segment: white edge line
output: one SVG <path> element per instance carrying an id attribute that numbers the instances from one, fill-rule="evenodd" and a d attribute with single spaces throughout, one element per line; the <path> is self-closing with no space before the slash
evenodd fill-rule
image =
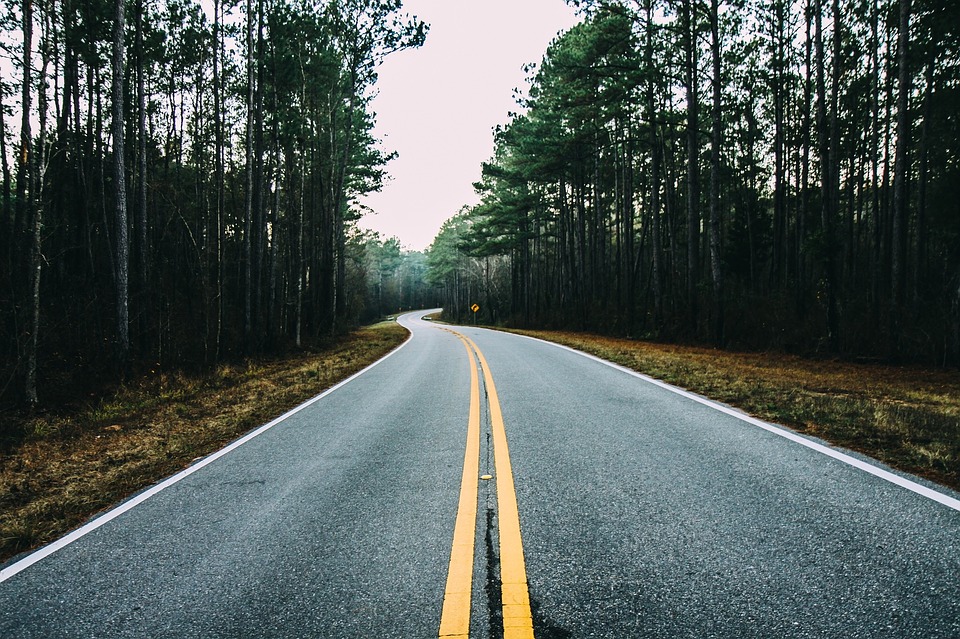
<path id="1" fill-rule="evenodd" d="M 137 506 L 167 488 L 175 484 L 260 435 L 295 414 L 317 402 L 375 367 L 396 353 L 410 342 L 413 333 L 408 329 L 409 335 L 405 341 L 381 358 L 368 366 L 280 416 L 176 474 L 142 492 L 92 520 L 63 537 L 37 550 L 20 560 L 0 570 L 0 584 L 27 568 L 60 550 Z"/>
<path id="2" fill-rule="evenodd" d="M 516 333 L 508 333 L 516 336 L 550 345 L 582 356 L 608 366 L 733 417 L 794 442 L 932 500 L 960 512 L 960 500 L 944 494 L 906 478 L 891 472 L 785 429 L 745 414 L 733 408 L 698 395 L 686 390 L 585 352 L 564 345 L 533 337 Z"/>

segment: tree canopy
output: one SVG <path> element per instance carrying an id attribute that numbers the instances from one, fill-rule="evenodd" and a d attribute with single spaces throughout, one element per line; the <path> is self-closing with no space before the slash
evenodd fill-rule
<path id="1" fill-rule="evenodd" d="M 374 116 L 370 108 L 380 63 L 391 53 L 423 44 L 428 25 L 404 12 L 400 0 L 212 0 L 9 0 L 3 4 L 4 55 L 12 62 L 0 83 L 0 154 L 3 180 L 0 200 L 0 401 L 40 403 L 151 367 L 207 367 L 225 359 L 255 355 L 323 339 L 381 313 L 402 297 L 385 291 L 401 269 L 366 256 L 400 248 L 398 242 L 366 236 L 356 230 L 359 196 L 382 187 L 390 157 L 373 137 Z"/>
<path id="2" fill-rule="evenodd" d="M 490 297 L 484 311 L 516 325 L 569 327 L 657 338 L 710 342 L 718 345 L 871 356 L 938 363 L 960 363 L 960 223 L 957 165 L 960 133 L 951 115 L 958 108 L 960 15 L 955 3 L 939 0 L 819 0 L 756 2 L 745 0 L 580 0 L 583 22 L 554 40 L 533 72 L 529 96 L 496 138 L 496 149 L 477 186 L 482 202 L 456 216 L 457 240 L 451 243 L 447 226 L 436 240 L 448 252 L 430 276 L 444 282 L 445 306 L 454 318 L 468 315 L 464 298 Z M 500 265 L 491 281 L 477 264 L 492 261 Z"/>

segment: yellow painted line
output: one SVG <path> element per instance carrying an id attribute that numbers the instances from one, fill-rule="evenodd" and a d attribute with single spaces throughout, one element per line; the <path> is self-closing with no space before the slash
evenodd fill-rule
<path id="1" fill-rule="evenodd" d="M 504 632 L 504 639 L 533 639 L 533 628 L 521 535 L 518 506 L 503 417 L 494 381 L 488 364 L 483 354 L 471 339 L 464 336 L 465 340 L 471 345 L 482 367 L 488 399 L 493 440 L 497 491 Z"/>
<path id="2" fill-rule="evenodd" d="M 488 364 L 482 352 L 470 338 L 450 329 L 443 329 L 457 336 L 466 346 L 471 372 L 471 394 L 467 441 L 457 518 L 441 617 L 439 638 L 469 639 L 478 491 L 480 433 L 480 410 L 479 383 L 474 354 L 482 367 L 489 406 L 496 478 L 500 551 L 501 592 L 504 639 L 534 639 L 533 627 L 519 519 L 519 511 L 504 423 L 496 387 Z M 482 479 L 492 479 L 487 474 Z"/>
<path id="3" fill-rule="evenodd" d="M 458 335 L 466 348 L 471 372 L 471 385 L 466 447 L 458 508 L 438 637 L 467 639 L 469 635 L 477 508 L 480 440 L 480 402 L 478 374 L 470 347 L 462 336 Z"/>

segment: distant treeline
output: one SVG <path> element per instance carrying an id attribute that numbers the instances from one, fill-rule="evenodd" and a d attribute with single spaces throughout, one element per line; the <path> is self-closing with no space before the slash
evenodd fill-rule
<path id="1" fill-rule="evenodd" d="M 960 4 L 952 0 L 597 0 L 579 2 L 586 19 L 557 39 L 536 68 L 526 108 L 498 133 L 495 155 L 483 168 L 480 204 L 449 220 L 430 250 L 431 279 L 444 287 L 447 310 L 464 318 L 471 302 L 479 302 L 488 320 L 531 326 L 569 327 L 731 346 L 904 359 L 939 364 L 960 364 L 960 67 Z"/>
<path id="2" fill-rule="evenodd" d="M 324 339 L 390 308 L 431 303 L 419 282 L 424 255 L 400 255 L 398 242 L 357 231 L 357 196 L 380 188 L 387 159 L 372 140 L 370 103 L 378 63 L 391 52 L 423 43 L 427 25 L 402 14 L 400 0 L 335 0 L 307 3 L 290 0 L 61 0 L 4 1 L 1 27 L 9 64 L 0 84 L 0 169 L 0 404 L 47 402 L 151 367 L 208 367 L 224 359 L 249 356 Z"/>

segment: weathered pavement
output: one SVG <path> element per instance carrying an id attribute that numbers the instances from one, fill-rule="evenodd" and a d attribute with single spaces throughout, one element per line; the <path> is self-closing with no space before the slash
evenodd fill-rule
<path id="1" fill-rule="evenodd" d="M 0 576 L 0 637 L 438 637 L 458 511 L 463 495 L 476 498 L 468 611 L 471 637 L 502 636 L 505 624 L 502 576 L 514 568 L 501 546 L 503 466 L 495 460 L 495 402 L 502 412 L 522 536 L 523 563 L 535 637 L 960 637 L 960 512 L 952 505 L 957 495 L 939 488 L 940 502 L 719 410 L 568 350 L 521 337 L 466 327 L 449 327 L 474 342 L 469 350 L 457 334 L 409 314 L 400 320 L 415 333 L 406 345 L 365 373 L 34 564 L 10 564 Z M 471 409 L 472 365 L 480 391 L 477 473 L 493 477 L 471 483 L 463 472 Z M 487 363 L 477 367 L 477 350 Z"/>

